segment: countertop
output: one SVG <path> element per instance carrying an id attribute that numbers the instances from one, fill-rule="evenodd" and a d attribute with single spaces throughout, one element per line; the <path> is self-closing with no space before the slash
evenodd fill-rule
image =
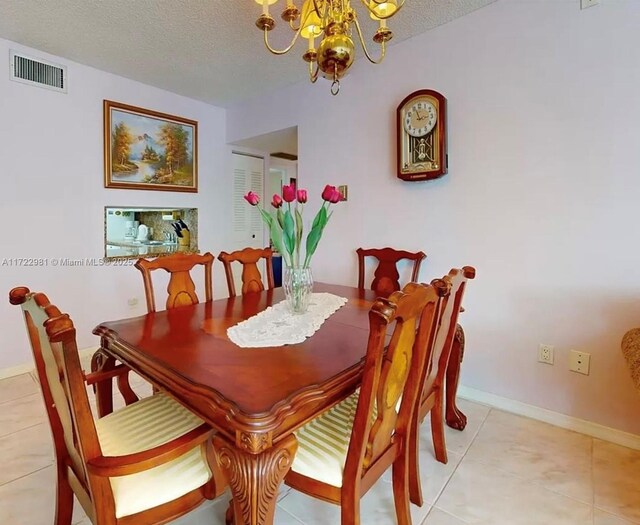
<path id="1" fill-rule="evenodd" d="M 163 242 L 160 244 L 145 244 L 150 241 L 121 240 L 107 240 L 106 257 L 110 258 L 123 257 L 136 257 L 150 255 L 156 256 L 169 254 L 178 252 L 187 253 L 194 253 L 198 250 L 188 246 L 183 246 L 176 243 L 168 242 Z"/>

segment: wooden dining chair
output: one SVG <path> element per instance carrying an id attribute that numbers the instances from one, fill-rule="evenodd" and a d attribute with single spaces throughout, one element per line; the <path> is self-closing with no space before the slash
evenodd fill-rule
<path id="1" fill-rule="evenodd" d="M 166 303 L 166 309 L 182 306 L 197 304 L 199 300 L 195 289 L 195 285 L 190 273 L 195 266 L 200 265 L 204 266 L 205 296 L 206 301 L 212 301 L 212 267 L 215 257 L 208 252 L 202 255 L 198 254 L 184 254 L 178 253 L 149 260 L 142 258 L 137 261 L 135 266 L 143 275 L 147 309 L 149 313 L 156 311 L 154 291 L 151 272 L 161 269 L 169 273 L 170 277 L 167 289 L 168 295 Z"/>
<path id="2" fill-rule="evenodd" d="M 423 504 L 419 470 L 419 427 L 426 415 L 430 413 L 432 437 L 436 459 L 442 463 L 447 463 L 447 458 L 443 412 L 444 404 L 445 379 L 452 347 L 456 336 L 457 322 L 467 281 L 475 277 L 475 268 L 466 266 L 461 269 L 452 269 L 443 279 L 450 288 L 450 294 L 445 298 L 444 303 L 442 317 L 437 333 L 431 356 L 426 360 L 427 365 L 422 369 L 420 382 L 422 387 L 418 402 L 416 406 L 416 414 L 409 441 L 409 450 L 410 464 L 409 479 L 411 502 L 419 506 Z"/>
<path id="3" fill-rule="evenodd" d="M 392 292 L 402 289 L 399 281 L 400 277 L 397 266 L 398 262 L 404 259 L 413 261 L 413 267 L 410 281 L 417 282 L 420 268 L 422 261 L 426 258 L 426 254 L 422 251 L 416 252 L 412 252 L 401 250 L 397 250 L 387 247 L 380 249 L 368 249 L 358 248 L 356 251 L 358 258 L 359 273 L 358 276 L 358 288 L 365 289 L 365 257 L 375 257 L 378 261 L 378 265 L 374 272 L 374 278 L 371 284 L 371 289 L 375 291 L 379 296 L 384 297 L 389 296 Z"/>
<path id="4" fill-rule="evenodd" d="M 360 499 L 391 465 L 396 516 L 399 525 L 410 525 L 408 481 L 408 457 L 407 442 L 421 385 L 420 372 L 435 340 L 436 329 L 440 319 L 442 301 L 449 291 L 445 281 L 434 281 L 430 286 L 412 283 L 389 297 L 377 299 L 369 313 L 370 329 L 361 389 L 297 431 L 298 449 L 291 468 L 285 479 L 286 484 L 309 495 L 341 505 L 341 525 L 354 525 L 360 523 L 359 511 Z M 392 328 L 392 335 L 387 347 L 387 334 Z"/>
<path id="5" fill-rule="evenodd" d="M 229 253 L 222 251 L 217 258 L 223 263 L 230 297 L 236 297 L 236 290 L 234 281 L 232 263 L 235 262 L 242 264 L 242 294 L 263 291 L 265 288 L 260 271 L 258 267 L 258 263 L 261 259 L 265 259 L 267 284 L 268 289 L 274 289 L 274 281 L 272 261 L 273 251 L 271 248 L 258 249 L 249 247 Z"/>
<path id="6" fill-rule="evenodd" d="M 217 472 L 211 443 L 212 431 L 201 419 L 164 394 L 151 396 L 94 421 L 85 385 L 107 380 L 127 369 L 122 365 L 112 372 L 83 375 L 76 343 L 76 331 L 69 315 L 63 314 L 41 293 L 31 293 L 28 288 L 20 287 L 10 291 L 10 303 L 22 307 L 55 447 L 57 480 L 55 525 L 71 525 L 75 495 L 94 525 L 122 525 L 166 523 L 198 506 L 205 498 L 212 499 L 225 487 L 215 487 L 213 473 Z"/>

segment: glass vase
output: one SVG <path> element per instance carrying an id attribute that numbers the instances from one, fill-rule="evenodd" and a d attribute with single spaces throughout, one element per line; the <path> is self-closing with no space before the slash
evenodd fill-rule
<path id="1" fill-rule="evenodd" d="M 283 278 L 283 286 L 286 300 L 288 304 L 290 311 L 295 314 L 301 314 L 306 312 L 308 308 L 309 302 L 313 288 L 313 280 L 312 273 L 310 268 L 297 268 L 285 267 Z"/>

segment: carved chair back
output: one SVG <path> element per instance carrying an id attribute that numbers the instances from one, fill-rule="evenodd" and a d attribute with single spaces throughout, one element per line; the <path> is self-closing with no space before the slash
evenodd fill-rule
<path id="1" fill-rule="evenodd" d="M 50 303 L 46 295 L 39 293 L 31 293 L 28 288 L 20 287 L 10 291 L 10 303 L 22 307 L 48 417 L 52 432 L 58 469 L 68 467 L 86 494 L 92 493 L 101 495 L 101 505 L 113 507 L 114 501 L 108 478 L 89 476 L 85 462 L 102 454 L 87 394 L 76 343 L 75 328 L 69 316 Z"/>
<path id="2" fill-rule="evenodd" d="M 396 250 L 388 247 L 380 249 L 368 249 L 358 248 L 356 251 L 358 258 L 359 271 L 358 282 L 358 288 L 364 289 L 365 269 L 365 257 L 375 257 L 378 261 L 378 265 L 374 272 L 374 278 L 371 284 L 371 289 L 375 291 L 380 297 L 386 297 L 395 291 L 400 290 L 401 286 L 399 281 L 400 277 L 397 266 L 398 262 L 404 259 L 413 261 L 413 267 L 410 281 L 414 282 L 417 281 L 420 268 L 422 261 L 426 258 L 426 254 L 422 251 L 416 252 L 412 252 L 401 250 Z"/>
<path id="3" fill-rule="evenodd" d="M 407 437 L 420 389 L 420 370 L 424 368 L 427 356 L 431 354 L 437 328 L 440 321 L 443 299 L 449 292 L 448 284 L 440 280 L 429 285 L 410 283 L 401 291 L 395 292 L 387 299 L 379 298 L 369 312 L 370 332 L 363 376 L 344 473 L 343 489 L 369 472 L 383 472 L 374 466 L 379 460 L 382 464 L 378 466 L 384 469 L 396 460 L 399 454 L 404 454 L 407 446 L 400 441 Z M 399 448 L 390 458 L 388 453 L 393 444 Z M 387 335 L 392 328 L 390 341 L 387 347 Z"/>
<path id="4" fill-rule="evenodd" d="M 223 263 L 230 297 L 236 297 L 236 290 L 234 281 L 232 263 L 235 262 L 242 264 L 242 294 L 263 291 L 265 288 L 260 271 L 258 267 L 258 263 L 261 259 L 265 259 L 267 284 L 268 289 L 274 289 L 274 281 L 272 261 L 273 251 L 271 248 L 258 249 L 249 247 L 229 253 L 222 251 L 217 258 Z"/>
<path id="5" fill-rule="evenodd" d="M 127 500 L 125 484 L 115 489 L 110 479 L 126 476 L 131 480 L 138 474 L 181 458 L 197 447 L 201 448 L 198 455 L 215 471 L 211 441 L 213 430 L 204 423 L 168 441 L 163 439 L 171 436 L 170 430 L 160 436 L 161 444 L 150 448 L 143 446 L 152 442 L 152 436 L 139 429 L 153 417 L 165 422 L 167 415 L 175 416 L 175 411 L 162 412 L 160 403 L 150 410 L 146 420 L 140 415 L 146 410 L 142 407 L 136 412 L 130 412 L 112 428 L 119 430 L 102 436 L 112 447 L 123 447 L 122 433 L 131 430 L 134 437 L 129 440 L 132 450 L 121 455 L 104 456 L 89 402 L 86 386 L 109 380 L 128 370 L 124 365 L 105 371 L 85 375 L 81 367 L 76 341 L 76 330 L 68 314 L 63 314 L 43 293 L 32 293 L 25 286 L 12 289 L 9 295 L 10 303 L 22 308 L 55 446 L 57 481 L 55 524 L 70 525 L 72 521 L 74 493 L 85 511 L 96 525 L 109 525 L 139 523 L 165 523 L 191 510 L 206 498 L 214 499 L 225 488 L 220 477 L 218 486 L 213 477 L 198 488 L 176 496 L 171 500 L 161 494 L 157 504 L 144 507 Z M 139 496 L 147 487 L 137 478 L 138 487 L 143 486 L 143 491 L 137 490 L 130 481 L 126 486 Z M 118 517 L 117 498 L 120 498 L 122 517 Z M 189 466 L 192 474 L 194 465 L 192 458 L 188 456 Z M 149 399 L 162 401 L 162 396 Z M 180 472 L 178 466 L 172 473 Z M 189 478 L 184 475 L 182 482 Z"/>
<path id="6" fill-rule="evenodd" d="M 427 398 L 435 388 L 441 388 L 456 330 L 458 317 L 460 312 L 467 280 L 475 278 L 475 269 L 467 265 L 461 269 L 452 269 L 443 279 L 450 287 L 450 292 L 445 301 L 441 322 L 437 332 L 435 344 L 433 348 L 433 354 L 428 360 L 428 366 L 424 368 L 422 381 L 423 389 L 421 396 L 421 401 Z"/>
<path id="7" fill-rule="evenodd" d="M 408 447 L 409 453 L 409 484 L 410 500 L 421 507 L 423 501 L 419 470 L 419 425 L 430 412 L 432 440 L 436 459 L 443 463 L 447 463 L 443 410 L 444 400 L 444 382 L 455 336 L 457 327 L 457 321 L 460 311 L 467 280 L 475 278 L 475 269 L 469 266 L 465 266 L 461 269 L 453 269 L 442 279 L 451 290 L 444 302 L 441 320 L 438 327 L 434 344 L 420 372 L 420 393 L 415 408 L 415 413 L 410 434 Z"/>
<path id="8" fill-rule="evenodd" d="M 198 254 L 184 254 L 178 253 L 149 260 L 142 258 L 136 262 L 135 267 L 142 273 L 144 284 L 147 307 L 149 313 L 156 311 L 154 291 L 151 272 L 161 269 L 169 273 L 170 277 L 167 289 L 168 295 L 166 303 L 166 309 L 182 306 L 197 304 L 199 300 L 196 292 L 195 284 L 190 274 L 191 270 L 197 265 L 202 265 L 204 269 L 205 291 L 205 298 L 207 302 L 212 300 L 212 268 L 214 256 L 208 252 L 202 255 Z"/>

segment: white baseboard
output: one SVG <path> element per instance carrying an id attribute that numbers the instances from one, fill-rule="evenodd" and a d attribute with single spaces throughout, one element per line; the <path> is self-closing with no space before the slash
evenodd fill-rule
<path id="1" fill-rule="evenodd" d="M 0 380 L 11 377 L 20 375 L 31 372 L 35 370 L 35 364 L 32 360 L 31 362 L 4 369 L 0 369 Z M 100 347 L 90 347 L 79 350 L 80 359 L 91 355 Z"/>
<path id="2" fill-rule="evenodd" d="M 0 369 L 0 380 L 7 378 L 24 374 L 30 372 L 35 369 L 35 364 L 33 362 L 25 364 L 19 365 L 10 368 Z"/>
<path id="3" fill-rule="evenodd" d="M 458 390 L 459 397 L 505 411 L 524 416 L 587 435 L 633 449 L 640 450 L 640 436 L 574 417 L 524 403 L 461 385 Z"/>

